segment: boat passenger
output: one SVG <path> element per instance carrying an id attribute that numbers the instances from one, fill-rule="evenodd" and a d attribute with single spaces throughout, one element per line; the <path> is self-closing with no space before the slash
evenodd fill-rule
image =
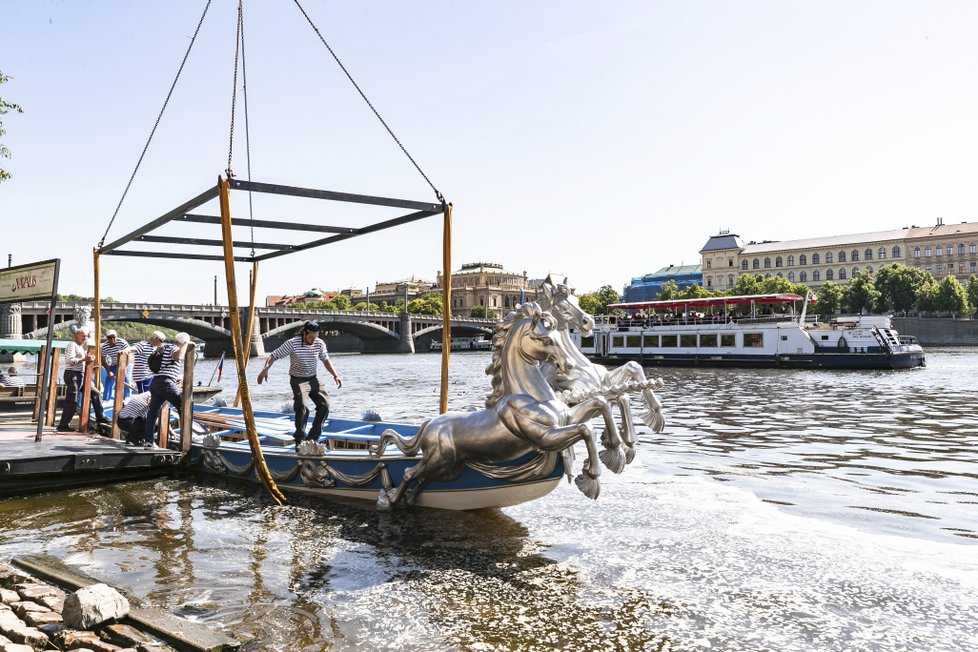
<path id="1" fill-rule="evenodd" d="M 322 426 L 328 415 L 330 406 L 329 395 L 317 377 L 317 360 L 322 361 L 325 368 L 333 377 L 337 387 L 342 387 L 342 379 L 335 369 L 329 357 L 325 342 L 319 338 L 320 325 L 314 321 L 307 321 L 300 334 L 288 340 L 270 354 L 257 378 L 259 384 L 267 379 L 269 370 L 276 360 L 289 356 L 290 360 L 290 385 L 293 392 L 295 420 L 295 431 L 293 435 L 297 446 L 304 439 L 318 441 L 321 435 Z M 307 437 L 304 432 L 309 412 L 305 402 L 306 396 L 314 403 L 316 410 L 312 426 Z"/>
<path id="2" fill-rule="evenodd" d="M 163 403 L 168 401 L 179 412 L 182 407 L 182 396 L 179 390 L 183 380 L 184 358 L 190 339 L 188 333 L 182 332 L 175 335 L 175 344 L 162 344 L 162 362 L 159 372 L 155 374 L 150 385 L 151 398 L 145 424 L 145 440 L 143 444 L 144 448 L 152 448 L 154 444 L 154 437 L 156 425 Z"/>
<path id="3" fill-rule="evenodd" d="M 69 342 L 65 349 L 65 359 L 64 382 L 67 388 L 66 399 L 57 430 L 61 432 L 68 432 L 73 430 L 70 426 L 70 422 L 76 412 L 79 396 L 82 388 L 85 364 L 94 360 L 94 356 L 88 354 L 88 344 L 87 340 L 89 332 L 87 326 L 80 326 L 75 330 L 73 341 Z M 95 411 L 97 428 L 101 427 L 105 422 L 101 401 L 97 390 L 91 385 L 87 388 L 90 393 L 91 403 Z"/>
<path id="4" fill-rule="evenodd" d="M 153 378 L 153 374 L 148 365 L 148 358 L 156 348 L 162 345 L 166 338 L 165 334 L 159 331 L 154 331 L 148 340 L 144 340 L 129 348 L 133 359 L 132 380 L 138 393 L 148 392 Z"/>
<path id="5" fill-rule="evenodd" d="M 19 377 L 16 367 L 10 366 L 6 372 L 0 371 L 0 387 L 21 387 L 25 385 L 24 379 Z"/>
<path id="6" fill-rule="evenodd" d="M 113 397 L 118 369 L 118 356 L 120 352 L 129 349 L 129 344 L 124 338 L 120 338 L 115 330 L 106 331 L 106 341 L 101 344 L 100 348 L 102 359 L 102 366 L 105 371 L 102 399 L 107 400 Z M 124 396 L 131 394 L 127 382 L 124 391 Z M 128 374 L 128 369 L 122 369 L 124 383 Z"/>

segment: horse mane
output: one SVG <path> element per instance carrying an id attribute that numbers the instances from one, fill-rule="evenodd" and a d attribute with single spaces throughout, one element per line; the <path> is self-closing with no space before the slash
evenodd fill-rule
<path id="1" fill-rule="evenodd" d="M 504 397 L 502 372 L 504 356 L 504 348 L 511 329 L 517 321 L 527 318 L 532 318 L 542 315 L 542 310 L 537 302 L 528 302 L 520 305 L 513 311 L 507 314 L 505 318 L 496 325 L 492 339 L 493 349 L 492 360 L 486 368 L 485 373 L 491 376 L 491 382 L 492 390 L 485 402 L 485 407 L 490 408 L 497 404 Z"/>

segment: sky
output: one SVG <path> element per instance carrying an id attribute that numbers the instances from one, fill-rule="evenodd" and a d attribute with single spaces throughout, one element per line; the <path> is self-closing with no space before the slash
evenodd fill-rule
<path id="1" fill-rule="evenodd" d="M 974 181 L 978 176 L 978 38 L 978 3 L 879 1 L 580 1 L 576 0 L 344 2 L 300 1 L 327 41 L 427 176 L 454 206 L 452 267 L 484 260 L 533 277 L 559 273 L 581 292 L 614 286 L 667 265 L 696 264 L 706 239 L 725 228 L 749 240 L 789 240 L 978 219 Z M 0 186 L 0 255 L 12 253 L 14 265 L 55 257 L 62 259 L 61 293 L 93 294 L 92 251 L 109 225 L 203 10 L 206 1 L 5 0 L 0 71 L 12 77 L 0 94 L 26 111 L 4 117 L 11 157 L 1 163 L 14 177 Z M 425 201 L 436 197 L 347 80 L 292 2 L 281 0 L 244 3 L 251 176 L 256 181 Z M 237 1 L 214 0 L 148 151 L 105 241 L 111 242 L 211 187 L 227 167 Z M 433 280 L 441 267 L 441 218 L 433 219 L 261 263 L 258 296 L 360 287 L 413 276 Z M 216 274 L 225 293 L 220 262 L 102 256 L 101 295 L 127 301 L 210 303 Z M 394 215 L 329 202 L 261 195 L 253 197 L 253 217 L 356 227 Z M 239 178 L 248 178 L 240 89 L 232 167 Z M 168 226 L 160 235 L 220 238 L 216 226 Z M 247 194 L 232 194 L 232 214 L 248 217 Z M 245 301 L 249 264 L 237 265 L 239 301 Z M 283 234 L 256 229 L 254 241 L 281 241 Z M 235 240 L 252 240 L 249 229 L 235 228 Z M 216 201 L 197 211 L 218 215 Z"/>

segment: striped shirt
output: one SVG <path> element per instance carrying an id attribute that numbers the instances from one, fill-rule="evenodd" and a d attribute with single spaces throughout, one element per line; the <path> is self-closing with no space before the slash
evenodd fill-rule
<path id="1" fill-rule="evenodd" d="M 149 368 L 147 362 L 149 355 L 153 352 L 154 348 L 149 342 L 144 340 L 138 343 L 132 348 L 133 358 L 132 380 L 137 381 L 142 381 L 154 376 Z"/>
<path id="2" fill-rule="evenodd" d="M 117 364 L 117 359 L 118 353 L 129 346 L 129 344 L 125 339 L 117 337 L 115 343 L 112 344 L 108 341 L 102 343 L 100 347 L 101 354 L 107 365 L 112 366 Z"/>
<path id="3" fill-rule="evenodd" d="M 151 392 L 145 392 L 133 396 L 127 401 L 119 413 L 119 418 L 126 418 L 145 417 L 148 413 L 151 396 Z"/>
<path id="4" fill-rule="evenodd" d="M 64 356 L 65 362 L 65 371 L 74 371 L 83 372 L 85 364 L 84 358 L 88 353 L 88 344 L 86 340 L 82 344 L 78 344 L 74 341 L 70 341 L 65 348 L 65 352 Z"/>
<path id="5" fill-rule="evenodd" d="M 163 350 L 163 357 L 161 369 L 157 376 L 163 376 L 168 377 L 178 383 L 183 380 L 184 362 L 182 358 L 177 361 L 172 358 L 179 350 L 179 346 L 167 343 L 160 346 Z"/>
<path id="6" fill-rule="evenodd" d="M 5 373 L 0 372 L 0 385 L 3 385 L 7 387 L 16 387 L 23 386 L 26 384 L 23 378 L 16 376 L 11 376 Z"/>
<path id="7" fill-rule="evenodd" d="M 329 358 L 325 342 L 318 337 L 312 345 L 305 345 L 301 335 L 288 340 L 269 355 L 274 360 L 278 360 L 290 355 L 290 364 L 289 375 L 297 377 L 306 378 L 316 376 L 317 370 L 317 360 L 325 362 Z"/>

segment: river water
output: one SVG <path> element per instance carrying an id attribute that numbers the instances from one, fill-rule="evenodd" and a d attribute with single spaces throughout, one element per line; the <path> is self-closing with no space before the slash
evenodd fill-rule
<path id="1" fill-rule="evenodd" d="M 378 514 L 370 505 L 302 502 L 277 508 L 253 488 L 191 478 L 155 480 L 0 501 L 0 560 L 36 551 L 51 554 L 148 602 L 215 627 L 244 642 L 244 650 L 867 650 L 973 650 L 978 644 L 978 393 L 978 348 L 929 350 L 927 368 L 896 372 L 673 369 L 649 369 L 667 383 L 659 393 L 669 422 L 663 434 L 641 433 L 636 459 L 621 475 L 602 474 L 602 496 L 592 503 L 568 483 L 541 500 L 507 509 L 462 514 L 425 510 Z M 420 354 L 412 356 L 333 356 L 346 384 L 333 392 L 333 413 L 353 415 L 372 408 L 389 420 L 420 421 L 438 409 L 439 356 Z M 487 352 L 452 357 L 450 408 L 479 407 L 488 391 Z M 253 388 L 256 405 L 274 410 L 289 400 L 285 367 L 278 363 L 268 384 Z M 234 392 L 233 366 L 224 375 L 225 396 Z M 199 364 L 198 378 L 206 381 L 216 361 Z"/>

